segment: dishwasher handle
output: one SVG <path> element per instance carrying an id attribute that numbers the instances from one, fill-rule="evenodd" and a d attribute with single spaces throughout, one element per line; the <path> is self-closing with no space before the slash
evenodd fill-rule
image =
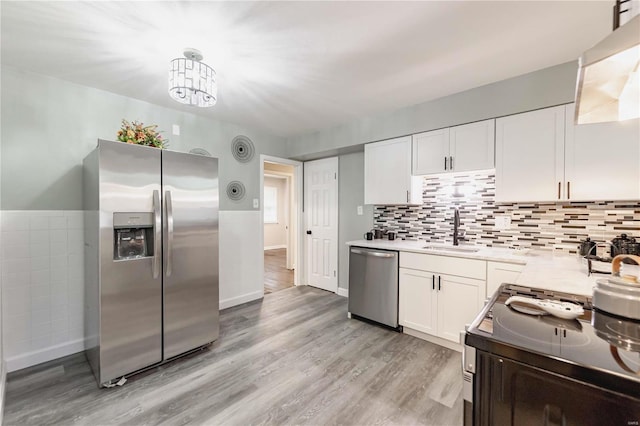
<path id="1" fill-rule="evenodd" d="M 395 256 L 395 254 L 393 253 L 386 253 L 370 251 L 365 251 L 353 248 L 352 247 L 351 252 L 351 253 L 360 254 L 360 255 L 376 257 L 385 258 L 391 258 Z"/>

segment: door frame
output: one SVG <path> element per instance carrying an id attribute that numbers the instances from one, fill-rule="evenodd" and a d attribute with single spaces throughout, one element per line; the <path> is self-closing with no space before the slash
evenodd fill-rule
<path id="1" fill-rule="evenodd" d="M 264 252 L 264 169 L 264 163 L 267 162 L 289 165 L 294 167 L 292 182 L 294 186 L 294 198 L 289 200 L 289 203 L 293 204 L 297 202 L 296 216 L 295 220 L 296 230 L 294 237 L 296 245 L 296 259 L 294 273 L 294 285 L 304 285 L 300 278 L 304 276 L 305 260 L 303 257 L 302 237 L 304 221 L 303 220 L 303 163 L 298 161 L 268 155 L 260 154 L 260 198 L 259 203 L 260 219 L 262 223 L 262 231 L 259 236 L 260 251 Z M 261 281 L 261 288 L 264 293 L 264 254 L 260 258 L 259 266 Z M 290 224 L 293 222 L 290 217 Z"/>

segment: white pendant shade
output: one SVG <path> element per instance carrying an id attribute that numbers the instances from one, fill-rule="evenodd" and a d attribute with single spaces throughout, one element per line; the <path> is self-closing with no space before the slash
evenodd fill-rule
<path id="1" fill-rule="evenodd" d="M 169 95 L 175 100 L 184 104 L 200 107 L 210 107 L 215 105 L 217 101 L 217 90 L 216 73 L 211 67 L 201 61 L 202 57 L 199 51 L 192 49 L 185 49 L 185 57 L 172 60 L 170 64 L 169 75 Z"/>

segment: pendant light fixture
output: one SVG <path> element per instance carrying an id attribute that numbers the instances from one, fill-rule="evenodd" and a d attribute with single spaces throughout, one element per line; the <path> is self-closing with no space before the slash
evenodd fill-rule
<path id="1" fill-rule="evenodd" d="M 580 124 L 619 121 L 640 117 L 640 15 L 633 17 L 624 25 L 619 26 L 621 13 L 631 14 L 631 10 L 621 6 L 629 0 L 618 0 L 614 9 L 614 32 L 587 51 L 580 57 L 577 83 L 575 117 L 575 123 Z"/>
<path id="2" fill-rule="evenodd" d="M 185 48 L 184 52 L 184 58 L 177 58 L 171 61 L 169 71 L 169 95 L 175 100 L 184 104 L 200 107 L 210 107 L 216 104 L 217 100 L 217 90 L 216 73 L 210 66 L 202 62 L 203 56 L 201 52 L 196 49 L 190 48 Z"/>

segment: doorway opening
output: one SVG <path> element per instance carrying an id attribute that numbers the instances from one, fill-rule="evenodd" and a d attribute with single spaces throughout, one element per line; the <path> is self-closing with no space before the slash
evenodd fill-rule
<path id="1" fill-rule="evenodd" d="M 268 294 L 298 285 L 299 267 L 299 239 L 301 198 L 301 163 L 276 157 L 262 156 L 261 173 L 261 208 L 263 219 L 263 235 L 262 244 L 264 252 L 263 261 L 263 272 L 264 294 Z"/>

